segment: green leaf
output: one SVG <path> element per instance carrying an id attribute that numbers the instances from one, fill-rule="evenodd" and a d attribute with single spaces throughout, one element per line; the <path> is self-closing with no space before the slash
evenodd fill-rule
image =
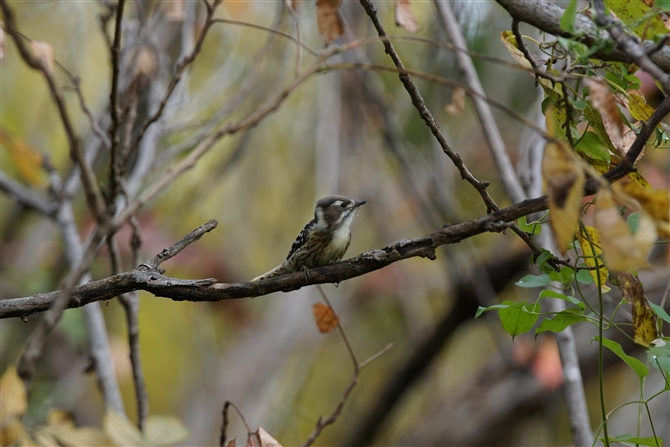
<path id="1" fill-rule="evenodd" d="M 574 147 L 576 151 L 592 159 L 604 161 L 609 164 L 611 160 L 611 154 L 600 138 L 596 133 L 588 131 L 584 134 Z"/>
<path id="2" fill-rule="evenodd" d="M 648 300 L 651 307 L 654 312 L 655 313 L 664 321 L 668 323 L 670 323 L 670 315 L 666 312 L 664 308 L 655 304 Z"/>
<path id="3" fill-rule="evenodd" d="M 510 305 L 515 303 L 509 302 L 505 302 L 511 304 L 498 304 L 486 307 L 479 306 L 474 317 L 477 318 L 487 311 L 494 310 L 504 309 L 510 307 Z"/>
<path id="4" fill-rule="evenodd" d="M 536 263 L 539 269 L 544 273 L 548 274 L 554 270 L 553 266 L 551 266 L 548 262 L 556 257 L 549 251 L 542 248 L 542 252 L 537 258 Z"/>
<path id="5" fill-rule="evenodd" d="M 638 376 L 641 379 L 647 376 L 649 371 L 647 367 L 639 360 L 633 357 L 626 354 L 623 350 L 620 344 L 612 340 L 605 338 L 602 339 L 602 344 L 613 352 L 623 360 Z M 600 342 L 600 337 L 596 336 L 592 339 Z"/>
<path id="6" fill-rule="evenodd" d="M 536 336 L 540 333 L 549 331 L 554 332 L 561 332 L 566 328 L 576 323 L 580 322 L 587 321 L 586 317 L 583 314 L 583 310 L 571 308 L 560 312 L 550 319 L 548 318 L 542 321 L 542 322 L 535 332 Z"/>
<path id="7" fill-rule="evenodd" d="M 632 234 L 636 233 L 639 227 L 640 213 L 638 212 L 634 212 L 629 215 L 627 219 L 627 224 L 629 229 Z"/>
<path id="8" fill-rule="evenodd" d="M 577 298 L 573 296 L 569 296 L 549 289 L 545 289 L 539 294 L 539 298 L 555 298 L 564 300 L 569 302 L 577 306 L 582 309 L 585 309 L 585 304 Z"/>
<path id="9" fill-rule="evenodd" d="M 577 280 L 580 284 L 589 285 L 594 283 L 593 277 L 590 274 L 588 270 L 587 270 L 582 269 L 577 272 L 576 277 Z"/>
<path id="10" fill-rule="evenodd" d="M 574 33 L 574 23 L 577 11 L 577 0 L 571 0 L 566 9 L 560 21 L 560 26 L 563 30 L 568 32 L 572 34 Z"/>
<path id="11" fill-rule="evenodd" d="M 549 274 L 551 280 L 559 282 L 566 287 L 570 285 L 574 279 L 574 271 L 571 267 L 562 266 L 559 272 L 554 271 Z"/>
<path id="12" fill-rule="evenodd" d="M 513 303 L 509 301 L 505 301 L 503 304 L 512 304 L 509 308 L 499 310 L 499 317 L 504 330 L 514 338 L 520 334 L 530 331 L 537 320 L 539 316 L 538 313 L 540 306 L 536 303 Z"/>
<path id="13" fill-rule="evenodd" d="M 645 437 L 647 438 L 636 437 L 629 435 L 622 435 L 615 437 L 609 437 L 609 442 L 618 442 L 633 446 L 636 445 L 652 446 L 654 447 L 663 445 L 663 440 L 659 438 L 653 437 Z"/>
<path id="14" fill-rule="evenodd" d="M 518 281 L 514 284 L 520 287 L 527 288 L 542 287 L 547 285 L 551 282 L 549 275 L 545 274 L 535 275 L 530 274 L 523 277 Z"/>
<path id="15" fill-rule="evenodd" d="M 540 224 L 536 221 L 528 223 L 527 220 L 527 216 L 523 216 L 518 219 L 518 224 L 521 230 L 534 236 L 539 235 L 542 229 Z"/>

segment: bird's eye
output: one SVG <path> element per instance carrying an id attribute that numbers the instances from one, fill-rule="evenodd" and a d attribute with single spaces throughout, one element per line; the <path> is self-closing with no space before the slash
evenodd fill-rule
<path id="1" fill-rule="evenodd" d="M 347 204 L 346 203 L 342 203 L 341 206 L 342 208 L 346 208 Z"/>

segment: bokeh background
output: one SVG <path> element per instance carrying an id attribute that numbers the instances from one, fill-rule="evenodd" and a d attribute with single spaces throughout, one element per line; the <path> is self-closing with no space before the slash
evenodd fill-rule
<path id="1" fill-rule="evenodd" d="M 137 215 L 142 228 L 142 258 L 148 259 L 209 219 L 217 219 L 220 226 L 164 265 L 170 277 L 215 278 L 222 282 L 244 282 L 281 263 L 302 226 L 311 219 L 315 200 L 334 193 L 369 202 L 354 218 L 349 256 L 486 214 L 479 195 L 459 176 L 418 115 L 396 74 L 371 69 L 339 70 L 326 67 L 290 93 L 279 109 L 251 129 L 225 138 Z M 537 291 L 514 287 L 515 280 L 532 271 L 528 250 L 512 232 L 483 235 L 437 249 L 438 260 L 411 259 L 325 289 L 360 362 L 392 342 L 395 348 L 368 366 L 340 419 L 323 433 L 318 445 L 352 445 L 354 441 L 382 445 L 570 445 L 571 437 L 560 389 L 562 372 L 552 336 L 519 336 L 512 342 L 493 313 L 474 320 L 475 307 L 505 300 L 535 299 Z M 353 373 L 350 357 L 338 333 L 319 334 L 312 317 L 312 305 L 322 299 L 313 287 L 289 293 L 214 303 L 177 302 L 140 293 L 140 340 L 151 414 L 176 414 L 192 432 L 185 445 L 213 445 L 218 440 L 223 402 L 229 399 L 240 408 L 252 428 L 262 426 L 285 446 L 303 443 L 319 416 L 332 413 Z M 155 181 L 206 132 L 242 118 L 277 95 L 294 77 L 297 53 L 295 44 L 284 37 L 232 23 L 217 23 L 178 90 L 155 138 L 157 158 L 145 177 L 137 179 L 138 191 Z M 9 38 L 0 71 L 1 167 L 6 174 L 46 195 L 50 178 L 42 171 L 26 176 L 22 154 L 44 154 L 63 176 L 72 169 L 67 144 L 56 109 L 41 76 L 24 65 Z M 80 78 L 83 94 L 94 116 L 103 116 L 108 107 L 110 78 L 109 53 L 97 18 L 105 9 L 98 1 L 11 2 L 21 31 L 31 39 L 52 44 L 57 61 Z M 48 410 L 57 407 L 72 411 L 80 425 L 99 426 L 104 410 L 94 374 L 88 374 L 87 334 L 81 308 L 66 311 L 38 366 L 25 424 L 43 424 Z M 56 290 L 68 271 L 57 226 L 0 194 L 0 290 L 3 299 Z M 126 38 L 150 43 L 160 56 L 145 98 L 161 97 L 176 61 L 197 32 L 205 10 L 196 2 L 137 2 L 127 5 Z M 501 206 L 508 206 L 470 100 L 460 114 L 447 113 L 454 89 L 415 77 L 415 81 L 446 138 L 478 178 L 492 182 L 489 191 Z M 411 3 L 421 29 L 412 34 L 394 25 L 393 2 L 376 2 L 383 23 L 407 68 L 461 82 L 451 50 L 417 38 L 444 43 L 445 34 L 432 2 Z M 541 124 L 537 109 L 542 97 L 530 75 L 493 61 L 474 59 L 487 95 Z M 470 50 L 512 61 L 498 36 L 510 27 L 510 17 L 494 1 L 455 3 Z M 327 62 L 392 65 L 359 3 L 345 1 L 340 9 L 348 31 L 341 41 L 371 40 Z M 135 418 L 134 394 L 123 309 L 115 299 L 103 305 L 115 367 L 128 415 Z M 217 17 L 252 23 L 295 35 L 294 24 L 282 2 L 225 1 Z M 501 110 L 493 110 L 509 152 L 523 179 L 539 175 L 529 160 L 536 145 L 533 132 Z M 593 426 L 599 422 L 596 346 L 588 345 L 597 328 L 585 325 L 575 327 Z M 640 384 L 631 370 L 608 354 L 605 386 L 609 408 L 637 398 Z M 15 363 L 38 317 L 0 321 L 1 369 Z M 666 245 L 653 252 L 653 270 L 641 273 L 648 297 L 658 304 L 668 282 Z M 670 164 L 668 150 L 647 150 L 641 170 L 655 187 L 667 187 Z M 303 44 L 316 51 L 323 49 L 312 2 L 298 2 L 297 12 Z M 66 90 L 69 108 L 85 146 L 98 144 L 72 90 Z M 615 412 L 611 423 L 623 432 L 635 433 L 638 407 L 632 405 Z M 666 396 L 652 410 L 660 437 L 668 434 L 670 414 Z M 90 232 L 93 224 L 82 196 L 76 199 L 75 215 L 82 238 Z M 92 268 L 93 279 L 111 274 L 106 249 L 102 249 Z M 126 270 L 130 268 L 129 227 L 117 234 Z M 229 432 L 243 440 L 247 432 L 235 417 Z M 620 339 L 628 353 L 644 360 L 643 351 Z M 104 155 L 95 166 L 102 179 L 107 174 Z M 646 385 L 651 390 L 663 388 L 652 375 Z M 302 67 L 314 60 L 307 51 L 301 51 Z M 613 309 L 619 302 L 616 291 L 605 302 Z M 132 56 L 126 55 L 122 69 L 133 71 Z M 69 80 L 56 69 L 58 82 L 66 86 Z M 540 38 L 530 26 L 521 31 Z M 582 291 L 593 300 L 593 286 Z M 140 118 L 150 114 L 140 106 Z"/>

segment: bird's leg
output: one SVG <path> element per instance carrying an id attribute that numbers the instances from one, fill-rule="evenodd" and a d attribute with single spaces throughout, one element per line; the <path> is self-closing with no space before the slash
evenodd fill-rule
<path id="1" fill-rule="evenodd" d="M 303 264 L 301 268 L 304 274 L 305 280 L 308 285 L 309 283 L 309 277 L 310 279 L 309 268 L 305 265 Z"/>

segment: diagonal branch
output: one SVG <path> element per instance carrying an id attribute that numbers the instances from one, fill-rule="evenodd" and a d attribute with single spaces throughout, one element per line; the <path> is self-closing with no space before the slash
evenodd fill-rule
<path id="1" fill-rule="evenodd" d="M 426 124 L 429 128 L 445 153 L 452 161 L 460 173 L 462 178 L 469 182 L 478 192 L 486 205 L 488 213 L 498 210 L 498 206 L 486 190 L 489 183 L 480 181 L 472 174 L 464 164 L 459 154 L 452 149 L 441 132 L 430 111 L 427 107 L 419 91 L 395 50 L 394 46 L 387 37 L 386 32 L 381 23 L 377 15 L 377 10 L 370 0 L 360 0 L 361 4 L 370 18 L 385 48 L 386 53 L 390 56 L 397 68 L 400 80 L 410 96 L 413 104 Z"/>
<path id="2" fill-rule="evenodd" d="M 1 0 L 0 4 L 5 17 L 5 29 L 12 37 L 22 58 L 27 65 L 43 74 L 57 106 L 70 148 L 71 157 L 78 167 L 82 178 L 88 204 L 95 217 L 102 223 L 105 219 L 105 207 L 96 185 L 96 178 L 94 172 L 87 162 L 84 156 L 65 104 L 65 98 L 52 73 L 39 59 L 35 58 L 24 42 L 21 34 L 18 30 L 14 18 L 14 13 L 8 5 L 6 0 Z"/>

